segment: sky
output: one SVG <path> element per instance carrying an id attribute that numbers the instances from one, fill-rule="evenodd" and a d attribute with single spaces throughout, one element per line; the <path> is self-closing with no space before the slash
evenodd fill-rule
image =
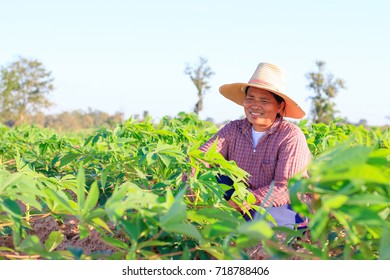
<path id="1" fill-rule="evenodd" d="M 189 77 L 184 72 L 185 66 L 197 64 L 199 57 L 204 57 L 215 74 L 210 80 L 211 89 L 205 94 L 204 107 L 200 114 L 201 119 L 212 118 L 216 123 L 239 118 L 245 114 L 243 108 L 220 95 L 218 89 L 223 84 L 248 81 L 259 63 L 266 62 L 277 64 L 285 70 L 287 78 L 287 94 L 296 101 L 309 114 L 311 104 L 309 98 L 314 93 L 308 89 L 306 73 L 316 70 L 315 62 L 319 60 L 326 62 L 326 71 L 345 81 L 347 89 L 340 91 L 335 101 L 340 116 L 356 123 L 365 118 L 369 125 L 390 124 L 390 0 L 276 0 L 272 1 L 256 0 L 126 0 L 69 0 L 65 1 L 41 0 L 0 0 L 0 66 L 4 67 L 21 57 L 38 60 L 53 74 L 55 90 L 48 97 L 55 105 L 47 112 L 55 114 L 63 111 L 92 109 L 110 113 L 121 112 L 127 117 L 147 111 L 156 121 L 164 116 L 174 116 L 181 112 L 192 112 L 197 101 L 197 92 Z"/>

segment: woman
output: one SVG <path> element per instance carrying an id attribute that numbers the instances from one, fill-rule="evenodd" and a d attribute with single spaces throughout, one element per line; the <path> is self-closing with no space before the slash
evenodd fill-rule
<path id="1" fill-rule="evenodd" d="M 237 83 L 222 85 L 219 90 L 222 95 L 232 101 L 244 107 L 246 119 L 233 120 L 221 129 L 199 149 L 205 152 L 217 140 L 217 151 L 223 155 L 226 160 L 234 160 L 240 168 L 245 169 L 250 175 L 248 188 L 256 198 L 256 204 L 268 207 L 269 212 L 274 218 L 279 226 L 293 227 L 297 224 L 302 227 L 304 222 L 290 207 L 289 192 L 287 186 L 289 179 L 298 172 L 303 171 L 310 161 L 311 155 L 303 132 L 295 125 L 287 121 L 284 117 L 301 119 L 305 114 L 298 104 L 286 95 L 284 76 L 282 69 L 275 65 L 267 63 L 260 63 L 248 83 Z M 225 197 L 233 207 L 240 211 L 239 206 L 232 201 L 230 192 Z M 229 184 L 229 178 L 222 177 L 220 182 Z M 251 210 L 251 214 L 255 214 L 255 211 Z M 244 215 L 247 220 L 251 218 Z"/>

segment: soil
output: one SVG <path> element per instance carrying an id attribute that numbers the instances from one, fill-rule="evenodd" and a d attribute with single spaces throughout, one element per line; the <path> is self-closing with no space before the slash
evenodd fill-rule
<path id="1" fill-rule="evenodd" d="M 89 236 L 83 239 L 80 239 L 78 227 L 79 222 L 74 216 L 70 216 L 63 221 L 63 223 L 56 221 L 53 216 L 48 216 L 31 222 L 31 228 L 29 234 L 37 235 L 43 245 L 51 232 L 58 231 L 64 234 L 64 239 L 60 245 L 58 246 L 56 250 L 68 250 L 69 247 L 82 249 L 83 253 L 87 255 L 96 252 L 112 252 L 116 250 L 102 241 L 100 234 L 95 230 L 91 230 Z M 4 247 L 13 248 L 12 237 L 10 236 L 0 236 L 0 247 Z"/>
<path id="2" fill-rule="evenodd" d="M 78 227 L 79 222 L 76 217 L 70 216 L 61 222 L 55 220 L 53 216 L 46 216 L 48 217 L 41 218 L 31 222 L 32 228 L 29 233 L 38 236 L 43 245 L 52 231 L 59 231 L 64 235 L 64 239 L 60 245 L 58 246 L 56 250 L 68 250 L 69 247 L 74 248 L 81 249 L 83 253 L 87 255 L 98 252 L 105 252 L 110 253 L 115 252 L 115 249 L 102 241 L 100 233 L 93 229 L 91 231 L 88 237 L 81 239 L 80 238 Z M 248 255 L 254 260 L 259 260 L 270 259 L 270 256 L 266 253 L 261 244 L 245 250 Z M 12 237 L 10 236 L 0 236 L 0 247 L 13 248 Z M 283 234 L 277 234 L 277 238 L 280 244 L 284 241 L 285 237 Z M 7 257 L 11 259 L 27 258 L 27 256 L 22 256 L 14 255 Z M 297 252 L 303 252 L 302 248 L 297 247 L 293 249 Z M 309 242 L 307 236 L 305 242 Z M 299 259 L 295 257 L 289 259 Z"/>
<path id="3" fill-rule="evenodd" d="M 89 236 L 85 238 L 81 239 L 79 233 L 78 224 L 79 226 L 79 220 L 73 216 L 69 216 L 62 221 L 56 220 L 52 215 L 44 217 L 36 217 L 31 219 L 30 224 L 32 229 L 30 230 L 29 234 L 38 236 L 42 244 L 44 244 L 52 231 L 60 231 L 65 236 L 62 242 L 56 249 L 57 251 L 68 250 L 71 248 L 75 248 L 82 251 L 85 255 L 89 255 L 92 253 L 104 252 L 110 254 L 116 251 L 115 247 L 110 246 L 103 241 L 99 232 L 93 229 L 91 229 Z M 270 257 L 265 251 L 260 243 L 259 245 L 245 250 L 252 260 L 257 260 L 270 259 Z M 12 236 L 0 236 L 0 247 L 13 248 Z M 0 248 L 0 256 L 4 256 L 11 259 L 20 259 L 27 258 L 29 257 L 6 252 L 5 254 Z M 277 233 L 276 235 L 278 242 L 277 247 L 282 244 L 286 237 L 284 234 Z M 292 246 L 295 248 L 288 248 L 294 250 L 292 253 L 305 253 L 301 246 Z M 303 242 L 310 243 L 310 237 L 306 233 L 303 238 Z M 17 202 L 24 213 L 25 207 L 23 203 Z M 112 224 L 108 224 L 111 230 L 115 232 L 115 226 Z M 123 237 L 124 236 L 116 235 L 115 238 L 125 241 Z M 294 257 L 291 259 L 298 259 L 298 257 Z"/>

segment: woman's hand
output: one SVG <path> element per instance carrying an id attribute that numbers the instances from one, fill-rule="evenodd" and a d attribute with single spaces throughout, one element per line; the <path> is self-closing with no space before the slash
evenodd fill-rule
<path id="1" fill-rule="evenodd" d="M 250 210 L 251 210 L 251 208 L 247 202 L 245 201 L 243 201 L 243 204 L 241 206 L 239 205 L 231 199 L 229 201 L 228 199 L 228 204 L 236 210 L 240 212 L 240 213 L 244 213 Z"/>

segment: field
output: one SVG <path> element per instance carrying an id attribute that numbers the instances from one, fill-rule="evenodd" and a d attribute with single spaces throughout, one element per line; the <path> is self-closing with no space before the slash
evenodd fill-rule
<path id="1" fill-rule="evenodd" d="M 111 130 L 104 128 L 88 132 L 61 134 L 51 130 L 32 126 L 0 127 L 0 259 L 182 259 L 248 259 L 250 249 L 260 243 L 265 258 L 280 259 L 390 259 L 390 128 L 368 128 L 339 123 L 309 125 L 303 121 L 298 124 L 306 136 L 313 158 L 309 167 L 310 179 L 301 178 L 299 174 L 289 182 L 289 186 L 293 208 L 310 218 L 309 232 L 269 226 L 273 218 L 268 216 L 249 223 L 245 222 L 239 213 L 231 208 L 222 197 L 227 186 L 216 183 L 216 174 L 226 174 L 234 180 L 235 201 L 252 203 L 253 199 L 243 183 L 247 174 L 233 163 L 226 161 L 212 149 L 204 155 L 197 148 L 218 130 L 214 124 L 200 120 L 194 115 L 181 113 L 175 118 L 164 118 L 156 125 L 149 118 L 141 122 L 131 119 Z M 306 203 L 302 203 L 302 194 L 306 194 Z M 259 212 L 267 211 L 260 206 Z"/>

